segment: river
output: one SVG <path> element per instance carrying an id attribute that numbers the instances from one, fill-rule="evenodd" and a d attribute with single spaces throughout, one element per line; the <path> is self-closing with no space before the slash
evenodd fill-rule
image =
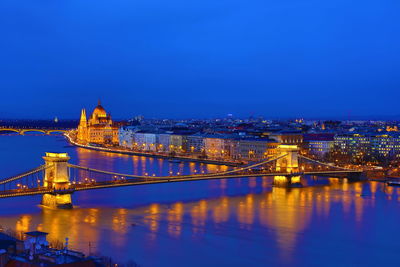
<path id="1" fill-rule="evenodd" d="M 225 180 L 214 180 L 125 187 L 73 193 L 74 210 L 53 210 L 39 206 L 40 196 L 0 199 L 0 225 L 4 228 L 10 228 L 20 231 L 38 230 L 48 232 L 50 240 L 64 240 L 68 236 L 71 249 L 108 256 L 121 263 L 132 261 L 144 266 L 371 266 L 397 263 L 399 246 L 396 236 L 400 221 L 399 204 L 399 190 L 376 182 L 351 182 L 334 178 L 304 179 L 305 187 L 288 189 L 272 187 L 272 178 L 262 177 Z M 72 163 L 94 168 L 134 174 L 153 173 L 157 175 L 166 174 L 170 171 L 186 173 L 194 169 L 208 171 L 223 170 L 227 167 L 195 163 L 171 163 L 166 160 L 114 154 L 83 149 L 70 146 L 62 136 L 0 135 L 0 178 L 17 174 L 42 164 L 44 152 L 68 152 Z"/>

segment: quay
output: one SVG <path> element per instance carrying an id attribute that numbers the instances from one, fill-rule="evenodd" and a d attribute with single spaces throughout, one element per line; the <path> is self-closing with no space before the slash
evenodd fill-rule
<path id="1" fill-rule="evenodd" d="M 148 157 L 165 159 L 172 160 L 177 160 L 189 162 L 196 162 L 208 164 L 222 165 L 234 167 L 239 166 L 246 164 L 243 162 L 237 162 L 217 160 L 207 159 L 203 159 L 191 157 L 177 156 L 166 155 L 157 153 L 152 153 L 132 151 L 130 150 L 118 148 L 99 147 L 88 145 L 79 144 L 78 142 L 74 141 L 72 137 L 67 133 L 63 134 L 67 139 L 69 143 L 75 146 L 87 149 L 98 151 L 120 154 L 138 156 L 143 156 Z"/>

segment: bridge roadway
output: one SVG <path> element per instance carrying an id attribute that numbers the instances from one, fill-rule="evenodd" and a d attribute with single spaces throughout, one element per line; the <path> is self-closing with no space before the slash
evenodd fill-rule
<path id="1" fill-rule="evenodd" d="M 222 175 L 218 176 L 214 174 L 206 175 L 198 175 L 178 177 L 177 176 L 171 177 L 166 176 L 154 178 L 150 176 L 148 177 L 134 178 L 122 180 L 77 184 L 71 184 L 69 189 L 61 190 L 48 189 L 43 187 L 35 188 L 9 190 L 0 192 L 0 198 L 6 198 L 23 196 L 27 196 L 47 194 L 55 193 L 60 194 L 68 194 L 77 191 L 81 191 L 128 186 L 141 185 L 156 184 L 178 182 L 222 179 L 243 178 L 248 177 L 283 176 L 319 175 L 327 176 L 330 175 L 345 175 L 353 173 L 356 174 L 361 174 L 361 171 L 348 171 L 342 170 L 340 171 L 316 171 L 296 173 L 286 173 L 281 172 L 271 173 L 242 173 Z"/>
<path id="2" fill-rule="evenodd" d="M 1 128 L 0 126 L 0 132 L 14 132 L 23 135 L 28 132 L 39 132 L 48 135 L 54 133 L 66 133 L 69 131 L 66 129 L 56 129 L 38 128 L 13 128 L 9 127 Z"/>

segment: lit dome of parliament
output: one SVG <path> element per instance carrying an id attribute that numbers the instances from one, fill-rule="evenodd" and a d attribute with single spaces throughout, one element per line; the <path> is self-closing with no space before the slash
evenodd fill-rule
<path id="1" fill-rule="evenodd" d="M 102 108 L 101 104 L 99 99 L 97 107 L 94 110 L 92 114 L 92 116 L 103 117 L 107 117 L 107 113 L 103 107 Z"/>

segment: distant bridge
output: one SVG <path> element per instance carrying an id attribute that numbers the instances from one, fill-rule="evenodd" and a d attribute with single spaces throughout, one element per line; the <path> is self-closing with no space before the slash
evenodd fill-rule
<path id="1" fill-rule="evenodd" d="M 23 128 L 5 127 L 0 127 L 0 133 L 3 132 L 11 132 L 23 135 L 27 133 L 34 133 L 34 132 L 46 134 L 47 135 L 55 133 L 64 133 L 68 132 L 68 129 L 63 129 L 45 128 Z"/>
<path id="2" fill-rule="evenodd" d="M 72 208 L 71 194 L 76 191 L 91 190 L 127 186 L 165 183 L 219 179 L 225 179 L 247 177 L 274 176 L 275 185 L 287 186 L 298 185 L 300 181 L 299 177 L 303 175 L 313 175 L 359 179 L 363 171 L 343 168 L 313 160 L 298 154 L 298 147 L 281 145 L 278 154 L 261 162 L 235 168 L 231 170 L 221 172 L 197 174 L 160 176 L 150 175 L 136 175 L 119 173 L 85 167 L 68 163 L 69 159 L 67 153 L 46 153 L 45 164 L 27 172 L 0 181 L 0 198 L 34 195 L 43 195 L 42 204 L 48 206 L 59 208 Z"/>

